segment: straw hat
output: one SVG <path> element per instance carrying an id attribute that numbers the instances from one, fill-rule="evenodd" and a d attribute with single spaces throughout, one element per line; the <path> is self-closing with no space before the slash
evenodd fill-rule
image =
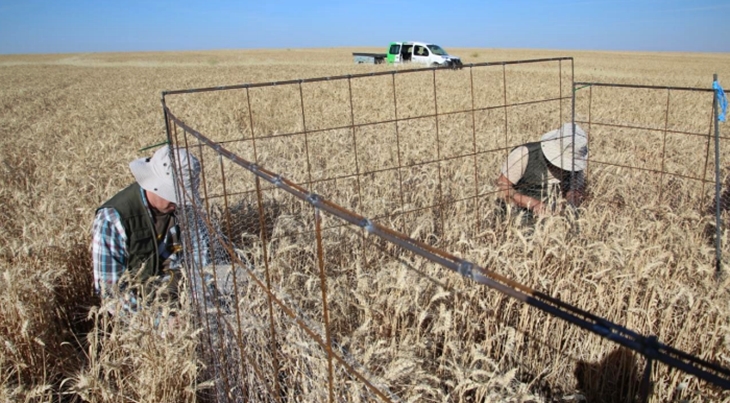
<path id="1" fill-rule="evenodd" d="M 572 128 L 573 124 L 569 122 L 564 124 L 561 128 L 545 133 L 541 139 L 541 146 L 544 156 L 550 164 L 567 171 L 581 171 L 585 169 L 587 162 L 588 151 L 587 142 L 587 137 L 583 129 L 576 125 L 575 128 L 575 145 L 573 145 L 573 132 Z"/>
<path id="2" fill-rule="evenodd" d="M 129 166 L 136 180 L 141 187 L 169 201 L 179 205 L 174 177 L 181 176 L 185 193 L 185 204 L 190 204 L 193 199 L 198 197 L 198 192 L 200 164 L 197 158 L 186 150 L 168 147 L 163 147 L 155 152 L 151 158 L 142 158 L 132 161 Z M 173 162 L 176 168 L 173 172 Z"/>

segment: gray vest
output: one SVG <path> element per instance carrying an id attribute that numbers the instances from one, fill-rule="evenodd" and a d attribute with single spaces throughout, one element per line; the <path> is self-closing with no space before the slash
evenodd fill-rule
<path id="1" fill-rule="evenodd" d="M 525 172 L 521 179 L 513 187 L 520 193 L 538 200 L 545 201 L 550 187 L 548 183 L 549 174 L 548 163 L 544 156 L 539 142 L 534 142 L 523 145 L 529 150 L 528 161 Z"/>

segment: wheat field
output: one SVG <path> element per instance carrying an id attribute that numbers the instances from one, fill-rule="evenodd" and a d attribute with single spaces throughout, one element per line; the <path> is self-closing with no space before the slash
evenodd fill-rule
<path id="1" fill-rule="evenodd" d="M 0 192 L 0 338 L 1 401 L 196 401 L 213 387 L 196 351 L 198 333 L 185 311 L 175 331 L 160 330 L 151 314 L 145 313 L 112 327 L 111 334 L 99 341 L 99 330 L 111 328 L 98 313 L 92 291 L 88 233 L 95 208 L 132 180 L 126 164 L 143 153 L 138 150 L 166 139 L 160 97 L 165 90 L 382 71 L 393 67 L 353 65 L 350 52 L 381 50 L 335 48 L 192 52 L 0 56 L 2 82 L 0 120 L 2 174 Z M 438 233 L 440 245 L 509 277 L 625 326 L 728 367 L 728 280 L 714 280 L 714 251 L 701 233 L 708 220 L 702 203 L 710 191 L 682 181 L 666 183 L 672 197 L 656 201 L 656 178 L 595 167 L 591 184 L 594 196 L 581 214 L 581 238 L 571 237 L 565 219 L 547 219 L 528 236 L 521 227 L 495 227 L 484 209 L 481 226 L 459 241 L 476 208 L 456 207 L 446 215 L 455 219 L 443 228 L 436 228 L 440 218 L 429 213 L 387 223 L 421 240 Z M 396 258 L 370 261 L 371 274 L 354 278 L 360 283 L 344 292 L 342 302 L 333 309 L 333 326 L 343 344 L 373 346 L 362 353 L 364 364 L 377 372 L 404 401 L 626 401 L 609 393 L 615 385 L 586 385 L 582 373 L 627 372 L 629 383 L 640 365 L 615 346 L 481 288 L 470 287 L 444 271 L 411 259 L 409 263 L 448 283 L 446 290 L 428 282 L 416 286 Z M 710 88 L 713 73 L 730 78 L 730 54 L 586 52 L 482 49 L 448 49 L 467 63 L 566 56 L 575 57 L 575 80 Z M 252 129 L 238 123 L 242 100 L 225 93 L 170 100 L 171 109 L 198 130 L 220 142 Z M 730 396 L 683 374 L 658 367 L 653 401 L 728 401 Z M 344 206 L 374 217 L 396 207 L 393 178 L 373 177 L 368 199 L 356 199 L 351 186 L 341 192 L 330 185 L 317 190 Z M 269 169 L 304 180 L 298 145 L 279 140 L 258 149 L 258 160 Z M 597 143 L 590 153 L 648 164 L 657 159 L 657 146 L 626 132 L 618 143 Z M 620 92 L 606 95 L 607 117 L 639 122 L 661 113 L 645 106 L 664 99 L 628 99 Z M 335 124 L 339 88 L 324 85 L 307 93 L 312 126 Z M 668 143 L 675 154 L 666 168 L 686 175 L 704 160 L 703 144 L 677 137 Z M 323 138 L 313 174 L 325 178 L 352 165 L 346 148 L 326 149 L 334 142 Z M 512 115 L 510 144 L 532 138 L 550 125 L 539 110 Z M 288 112 L 299 99 L 284 95 L 264 107 L 281 119 L 254 128 L 266 135 L 299 123 Z M 434 198 L 433 173 L 425 170 L 410 172 L 407 204 L 417 206 Z M 684 101 L 703 107 L 673 114 L 682 129 L 706 132 L 710 117 L 706 98 Z M 368 167 L 375 170 L 393 160 L 392 149 L 377 130 L 363 135 L 369 145 Z M 313 244 L 282 234 L 275 259 L 282 269 Z M 344 250 L 358 244 L 348 234 L 330 230 L 326 238 L 343 273 L 350 262 Z M 516 92 L 531 95 L 530 80 L 543 81 L 547 74 L 538 67 L 514 70 Z M 423 128 L 414 125 L 405 157 L 416 161 L 436 146 L 417 137 Z M 483 161 L 478 183 L 488 193 L 502 154 Z M 368 119 L 367 98 L 377 99 L 383 86 L 365 85 L 361 118 Z M 281 287 L 306 303 L 307 285 L 293 280 Z M 457 82 L 441 107 L 457 109 L 462 102 Z M 318 363 L 297 361 L 302 348 L 284 351 L 292 365 L 317 367 Z M 318 400 L 325 388 L 311 380 L 311 395 L 302 394 L 302 401 Z M 284 233 L 300 224 L 282 219 L 273 230 Z M 462 168 L 456 164 L 443 172 L 446 178 L 462 178 Z M 443 133 L 462 132 L 461 121 L 443 125 Z M 402 113 L 418 113 L 419 102 L 403 103 Z M 459 153 L 459 141 L 444 147 L 444 154 Z M 242 157 L 252 158 L 251 150 L 238 146 Z M 252 186 L 243 174 L 240 187 Z M 336 274 L 329 282 L 339 288 Z M 480 123 L 490 128 L 488 115 Z M 303 264 L 302 273 L 315 273 Z M 450 190 L 457 198 L 460 185 Z"/>

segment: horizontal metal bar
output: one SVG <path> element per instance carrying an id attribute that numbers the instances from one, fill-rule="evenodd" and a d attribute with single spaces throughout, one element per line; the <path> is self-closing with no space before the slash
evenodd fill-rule
<path id="1" fill-rule="evenodd" d="M 591 121 L 576 120 L 576 123 L 588 124 L 593 125 L 607 127 L 620 128 L 649 131 L 664 133 L 679 134 L 701 137 L 709 138 L 712 136 L 708 133 L 702 133 L 682 131 L 676 130 L 672 130 L 661 128 L 656 128 L 641 126 L 635 126 L 623 124 L 616 124 L 603 122 Z M 721 137 L 720 138 L 730 139 L 730 137 Z"/>
<path id="2" fill-rule="evenodd" d="M 419 67 L 421 68 L 414 68 L 381 72 L 377 72 L 313 78 L 259 83 L 252 83 L 222 86 L 208 87 L 179 90 L 170 90 L 162 92 L 163 98 L 168 95 L 197 93 L 201 92 L 222 91 L 250 88 L 256 88 L 318 82 L 344 80 L 348 79 L 392 75 L 398 75 L 440 69 L 436 67 L 428 68 Z M 508 61 L 475 63 L 462 65 L 462 68 L 467 68 L 497 66 L 551 62 L 565 60 L 573 60 L 573 57 L 559 57 L 555 58 L 548 58 Z M 442 69 L 449 70 L 453 70 L 453 68 L 447 67 L 442 67 Z"/>
<path id="3" fill-rule="evenodd" d="M 574 87 L 584 86 L 603 87 L 626 88 L 641 89 L 664 90 L 690 91 L 699 92 L 715 92 L 712 88 L 679 87 L 671 86 L 657 86 L 647 85 L 627 84 L 611 83 L 589 82 L 575 82 Z"/>
<path id="4" fill-rule="evenodd" d="M 252 138 L 251 137 L 239 139 L 221 141 L 217 144 L 230 144 L 232 143 L 288 137 L 299 135 L 310 134 L 340 130 L 349 130 L 356 128 L 403 122 L 452 115 L 463 114 L 493 110 L 531 105 L 573 99 L 570 97 L 551 98 L 501 105 L 470 109 L 447 112 L 440 112 L 437 114 L 432 114 L 413 116 L 404 118 L 390 119 L 386 120 L 325 128 L 315 129 L 309 129 L 306 131 L 302 131 L 283 133 Z"/>
<path id="5" fill-rule="evenodd" d="M 186 125 L 176 117 L 165 106 L 165 111 L 171 120 L 202 142 L 208 145 L 221 155 L 281 189 L 321 210 L 363 229 L 417 255 L 421 256 L 454 271 L 459 274 L 553 315 L 593 333 L 639 352 L 649 358 L 657 360 L 726 389 L 730 389 L 730 379 L 721 377 L 704 368 L 709 368 L 730 378 L 730 370 L 706 361 L 660 343 L 653 337 L 643 335 L 530 288 L 484 268 L 383 226 L 327 200 L 316 194 L 310 193 L 300 186 L 274 173 L 243 159 Z M 678 359 L 672 355 L 680 355 Z"/>
<path id="6" fill-rule="evenodd" d="M 705 179 L 671 172 L 648 168 L 639 167 L 613 163 L 597 160 L 591 159 L 591 164 L 598 164 L 606 166 L 610 166 L 629 169 L 644 171 L 657 174 L 665 174 L 663 175 L 678 177 L 691 180 L 694 180 L 698 182 L 711 183 L 715 183 L 714 179 L 710 180 Z"/>

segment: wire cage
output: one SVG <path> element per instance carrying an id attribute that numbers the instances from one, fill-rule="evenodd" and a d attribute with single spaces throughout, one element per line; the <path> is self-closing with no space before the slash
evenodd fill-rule
<path id="1" fill-rule="evenodd" d="M 628 312 L 609 317 L 597 305 L 575 307 L 580 285 L 554 278 L 562 273 L 586 277 L 592 257 L 582 256 L 592 243 L 605 239 L 610 220 L 625 209 L 636 226 L 677 218 L 672 212 L 694 205 L 698 222 L 711 226 L 711 215 L 695 207 L 711 202 L 713 180 L 708 113 L 705 90 L 643 87 L 630 89 L 666 96 L 666 108 L 645 100 L 638 103 L 657 107 L 635 121 L 629 105 L 599 92 L 614 86 L 575 82 L 572 57 L 464 65 L 461 69 L 429 68 L 164 92 L 163 102 L 169 142 L 192 151 L 202 162 L 200 196 L 183 211 L 187 275 L 202 334 L 200 352 L 207 372 L 201 377 L 216 380 L 207 397 L 215 401 L 307 401 L 494 400 L 514 396 L 555 396 L 568 390 L 580 390 L 585 396 L 647 396 L 650 383 L 639 378 L 651 374 L 654 360 L 670 365 L 653 370 L 655 378 L 669 381 L 658 392 L 667 395 L 688 382 L 677 373 L 697 375 L 685 389 L 714 393 L 710 383 L 727 389 L 729 372 L 723 367 L 657 341 L 653 324 L 641 325 L 638 332 L 617 324 L 631 318 Z M 540 136 L 567 124 L 585 131 L 590 156 L 580 178 L 587 186 L 586 205 L 554 209 L 554 215 L 525 220 L 526 212 L 504 207 L 498 177 L 518 146 L 529 143 L 540 145 Z M 644 196 L 615 184 L 629 180 L 646 188 L 658 207 L 647 212 Z M 702 115 L 703 127 L 671 120 L 681 114 Z M 585 355 L 575 340 L 590 339 L 595 351 Z M 614 368 L 611 380 L 596 374 L 598 366 Z M 659 133 L 648 143 L 632 143 L 646 132 Z M 620 146 L 651 162 L 628 160 Z M 699 140 L 687 143 L 673 137 L 680 135 Z M 639 303 L 651 287 L 639 291 Z M 575 128 L 570 137 L 575 156 Z"/>

